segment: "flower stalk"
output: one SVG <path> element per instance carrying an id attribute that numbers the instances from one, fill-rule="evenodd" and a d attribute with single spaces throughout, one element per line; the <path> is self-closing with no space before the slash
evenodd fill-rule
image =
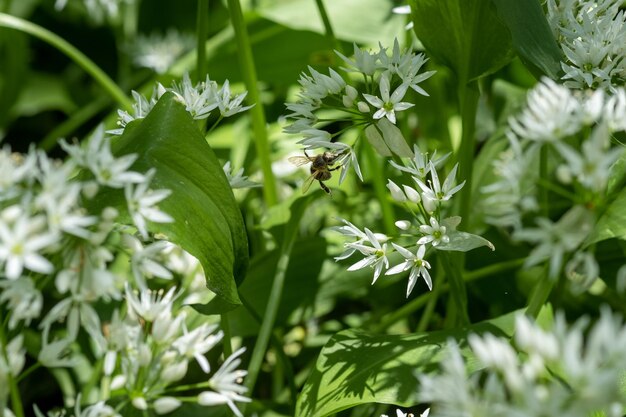
<path id="1" fill-rule="evenodd" d="M 95 79 L 112 98 L 116 100 L 125 110 L 132 111 L 132 102 L 110 77 L 83 53 L 56 34 L 40 26 L 14 16 L 0 13 L 0 27 L 4 27 L 14 29 L 31 35 L 53 46 L 66 55 Z"/>
<path id="2" fill-rule="evenodd" d="M 249 39 L 242 12 L 241 6 L 238 0 L 228 0 L 228 6 L 231 18 L 231 22 L 234 30 L 238 53 L 244 80 L 246 84 L 248 92 L 248 102 L 257 104 L 250 111 L 253 131 L 256 148 L 264 179 L 263 188 L 265 202 L 268 206 L 272 206 L 276 204 L 278 200 L 277 196 L 276 183 L 272 169 L 270 151 L 266 126 L 266 120 L 259 92 L 256 71 Z"/>

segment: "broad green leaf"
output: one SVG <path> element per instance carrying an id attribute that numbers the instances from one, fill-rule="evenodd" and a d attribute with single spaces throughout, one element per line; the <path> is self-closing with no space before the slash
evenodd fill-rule
<path id="1" fill-rule="evenodd" d="M 377 125 L 387 146 L 392 152 L 401 157 L 413 157 L 414 155 L 411 149 L 408 145 L 402 133 L 398 127 L 385 118 L 381 118 L 377 123 Z"/>
<path id="2" fill-rule="evenodd" d="M 370 125 L 365 128 L 364 133 L 370 145 L 382 156 L 392 156 L 392 153 L 386 144 L 384 139 L 376 125 Z"/>
<path id="3" fill-rule="evenodd" d="M 411 0 L 414 31 L 427 50 L 436 60 L 450 68 L 457 76 L 460 83 L 465 84 L 482 76 L 490 74 L 507 64 L 513 56 L 511 40 L 511 34 L 498 17 L 495 9 L 490 0 Z"/>
<path id="4" fill-rule="evenodd" d="M 296 417 L 325 417 L 354 406 L 367 403 L 389 403 L 401 406 L 412 406 L 418 402 L 415 397 L 418 383 L 416 374 L 420 372 L 430 372 L 436 370 L 445 353 L 446 340 L 453 338 L 459 343 L 464 356 L 469 356 L 466 340 L 468 334 L 488 332 L 508 338 L 513 334 L 515 311 L 490 321 L 480 323 L 463 330 L 433 332 L 409 335 L 387 335 L 373 334 L 356 330 L 346 330 L 335 334 L 323 349 L 312 372 L 309 376 L 298 399 L 296 410 Z M 470 368 L 477 369 L 477 362 L 469 360 Z"/>
<path id="5" fill-rule="evenodd" d="M 494 245 L 486 239 L 480 236 L 465 232 L 453 230 L 447 234 L 450 240 L 448 243 L 441 243 L 435 249 L 447 251 L 455 251 L 466 252 L 482 246 L 486 246 L 493 251 L 495 250 Z"/>
<path id="6" fill-rule="evenodd" d="M 337 39 L 375 45 L 380 41 L 392 42 L 394 37 L 403 36 L 404 17 L 390 13 L 395 3 L 389 0 L 347 0 L 335 1 L 325 0 L 324 4 Z M 270 2 L 262 2 L 257 11 L 260 15 L 290 28 L 316 32 L 325 35 L 325 29 L 315 2 L 310 0 L 281 0 Z"/>
<path id="7" fill-rule="evenodd" d="M 537 69 L 543 74 L 555 80 L 560 78 L 561 67 L 560 63 L 563 59 L 563 54 L 555 39 L 544 14 L 539 0 L 491 0 L 495 5 L 499 16 L 510 31 L 512 37 L 513 45 L 521 59 L 526 65 Z"/>
<path id="8" fill-rule="evenodd" d="M 616 238 L 626 240 L 626 188 L 624 188 L 606 210 L 602 216 L 598 220 L 590 236 L 586 242 L 587 246 L 607 239 Z"/>
<path id="9" fill-rule="evenodd" d="M 117 155 L 136 153 L 139 157 L 132 168 L 143 173 L 152 167 L 157 169 L 150 188 L 157 189 L 166 188 L 172 190 L 172 194 L 158 206 L 175 219 L 175 223 L 151 225 L 150 230 L 166 235 L 168 240 L 178 244 L 201 261 L 207 280 L 207 285 L 227 307 L 233 308 L 241 304 L 238 296 L 236 283 L 243 280 L 248 261 L 247 239 L 241 214 L 220 164 L 191 117 L 172 93 L 163 96 L 144 120 L 135 123 L 111 146 Z"/>

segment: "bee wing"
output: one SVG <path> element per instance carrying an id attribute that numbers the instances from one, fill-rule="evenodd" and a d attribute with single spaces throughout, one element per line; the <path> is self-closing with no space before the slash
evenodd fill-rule
<path id="1" fill-rule="evenodd" d="M 310 163 L 311 161 L 308 157 L 300 156 L 293 156 L 288 158 L 288 161 L 292 163 L 293 165 L 297 166 L 301 166 Z"/>
<path id="2" fill-rule="evenodd" d="M 315 179 L 315 174 L 312 174 L 306 179 L 302 186 L 302 194 L 305 194 L 308 190 Z"/>

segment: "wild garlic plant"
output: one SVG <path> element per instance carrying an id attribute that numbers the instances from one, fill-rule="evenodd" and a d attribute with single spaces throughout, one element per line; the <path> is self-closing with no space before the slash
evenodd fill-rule
<path id="1" fill-rule="evenodd" d="M 174 222 L 173 218 L 158 207 L 172 191 L 150 187 L 156 171 L 138 172 L 131 169 L 138 156 L 133 154 L 114 156 L 103 128 L 99 127 L 82 146 L 63 142 L 62 146 L 69 156 L 65 161 L 54 160 L 33 148 L 25 155 L 13 153 L 5 146 L 0 152 L 1 179 L 0 197 L 0 310 L 3 319 L 0 328 L 0 410 L 5 410 L 10 396 L 13 407 L 20 407 L 17 385 L 23 376 L 43 366 L 51 371 L 64 368 L 88 383 L 80 391 L 82 398 L 75 399 L 67 392 L 64 406 L 76 408 L 75 417 L 95 414 L 110 416 L 127 415 L 129 409 L 152 410 L 158 414 L 168 413 L 189 401 L 206 406 L 226 404 L 240 417 L 236 403 L 249 401 L 241 382 L 246 373 L 237 369 L 243 348 L 230 355 L 219 368 L 211 367 L 206 356 L 224 337 L 217 324 L 198 320 L 198 315 L 189 305 L 204 302 L 210 295 L 204 286 L 204 274 L 198 261 L 179 247 L 151 233 L 150 225 Z M 177 388 L 185 377 L 187 384 L 184 391 Z M 96 362 L 85 361 L 92 356 Z"/>
<path id="2" fill-rule="evenodd" d="M 556 39 L 565 56 L 565 60 L 560 64 L 564 73 L 562 77 L 565 86 L 576 89 L 603 89 L 614 90 L 618 87 L 623 86 L 626 80 L 626 63 L 623 59 L 626 55 L 626 17 L 622 8 L 622 2 L 618 0 L 548 0 L 546 4 L 547 8 L 547 18 Z"/>
<path id="3" fill-rule="evenodd" d="M 387 235 L 373 232 L 366 227 L 362 230 L 347 220 L 334 229 L 352 240 L 345 243 L 345 251 L 334 259 L 343 260 L 357 253 L 365 256 L 347 269 L 353 271 L 368 267 L 373 269 L 373 285 L 384 271 L 388 276 L 410 270 L 406 296 L 410 295 L 420 276 L 431 291 L 432 287 L 429 262 L 425 260 L 426 251 L 431 249 L 467 251 L 482 245 L 493 246 L 489 242 L 478 236 L 456 230 L 462 219 L 458 216 L 450 216 L 448 208 L 451 199 L 463 186 L 466 181 L 457 182 L 458 163 L 454 165 L 442 182 L 439 173 L 450 154 L 437 158 L 435 152 L 431 157 L 417 145 L 411 150 L 401 132 L 395 125 L 399 113 L 414 106 L 411 102 L 403 101 L 408 91 L 412 90 L 424 96 L 429 94 L 418 84 L 434 75 L 435 71 L 420 72 L 427 60 L 424 55 L 401 49 L 396 38 L 390 54 L 381 44 L 378 51 L 370 52 L 354 46 L 354 58 L 349 58 L 336 51 L 347 66 L 340 69 L 348 73 L 356 73 L 363 80 L 361 84 L 351 84 L 331 68 L 329 77 L 309 68 L 311 75 L 303 74 L 298 82 L 302 85 L 299 102 L 286 105 L 295 121 L 285 128 L 286 132 L 305 136 L 299 142 L 305 150 L 320 149 L 336 153 L 339 157 L 335 162 L 342 170 L 339 183 L 344 180 L 349 166 L 353 165 L 358 177 L 363 180 L 354 146 L 341 142 L 341 134 L 347 129 L 360 128 L 368 143 L 361 146 L 371 146 L 383 157 L 394 156 L 396 160 L 389 159 L 390 164 L 409 179 L 408 184 L 398 185 L 389 178 L 387 186 L 392 198 L 399 204 L 403 205 L 412 216 L 411 220 L 399 219 L 395 223 L 401 234 L 392 243 Z M 334 134 L 322 129 L 330 122 L 347 122 L 346 126 Z M 397 250 L 404 259 L 400 264 L 390 266 L 388 256 Z M 345 116 L 333 115 L 332 110 L 344 112 Z"/>
<path id="4" fill-rule="evenodd" d="M 623 352 L 626 347 L 626 327 L 621 317 L 603 308 L 600 318 L 594 324 L 583 318 L 570 325 L 562 314 L 557 314 L 553 324 L 547 329 L 520 313 L 516 318 L 513 340 L 489 333 L 481 334 L 470 334 L 468 340 L 469 348 L 461 346 L 455 341 L 448 342 L 446 358 L 441 362 L 439 373 L 420 375 L 419 399 L 431 405 L 430 417 L 450 417 L 463 415 L 468 417 L 491 416 L 521 416 L 536 417 L 548 415 L 559 415 L 577 417 L 587 417 L 593 415 L 612 417 L 623 416 L 626 399 L 620 383 L 626 364 Z M 466 359 L 468 353 L 478 361 L 469 368 Z"/>
<path id="5" fill-rule="evenodd" d="M 620 87 L 610 94 L 602 90 L 588 91 L 574 91 L 545 78 L 529 93 L 525 108 L 518 115 L 510 117 L 507 135 L 509 146 L 493 164 L 496 181 L 481 188 L 484 198 L 480 207 L 487 223 L 510 229 L 514 239 L 528 242 L 535 247 L 526 260 L 526 267 L 549 261 L 549 276 L 553 278 L 558 276 L 563 268 L 571 280 L 574 291 L 579 292 L 588 289 L 598 276 L 599 270 L 593 247 L 587 244 L 597 218 L 615 198 L 615 190 L 609 182 L 614 163 L 625 154 L 624 144 L 616 140 L 616 134 L 626 131 L 626 91 Z M 542 192 L 565 199 L 570 208 L 555 218 L 547 206 L 549 200 L 542 200 Z M 541 172 L 538 161 L 542 152 L 548 155 L 549 170 Z"/>

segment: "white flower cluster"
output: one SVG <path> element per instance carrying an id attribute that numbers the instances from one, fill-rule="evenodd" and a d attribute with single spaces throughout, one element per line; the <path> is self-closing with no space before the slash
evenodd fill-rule
<path id="1" fill-rule="evenodd" d="M 193 396 L 173 396 L 168 391 L 176 387 L 177 383 L 187 375 L 190 361 L 196 361 L 201 371 L 208 375 L 212 369 L 205 355 L 221 341 L 223 333 L 217 330 L 217 325 L 204 323 L 200 324 L 192 320 L 186 321 L 187 315 L 177 300 L 183 291 L 177 293 L 175 287 L 170 287 L 169 291 L 144 289 L 139 292 L 131 290 L 128 285 L 125 291 L 126 309 L 116 309 L 106 331 L 107 351 L 104 357 L 104 375 L 110 378 L 111 398 L 119 396 L 127 397 L 135 408 L 142 410 L 153 408 L 158 415 L 168 413 L 181 406 L 183 401 L 190 401 L 206 406 L 227 404 L 236 415 L 242 417 L 234 402 L 250 401 L 244 395 L 247 389 L 241 383 L 247 372 L 235 369 L 241 362 L 240 356 L 246 349 L 241 349 L 231 355 L 217 371 L 204 382 L 196 384 L 200 392 Z M 188 323 L 197 323 L 190 328 Z"/>
<path id="2" fill-rule="evenodd" d="M 120 414 L 103 401 L 125 401 L 140 409 L 151 407 L 160 414 L 176 408 L 185 400 L 205 405 L 226 404 L 237 414 L 235 401 L 247 401 L 241 382 L 246 372 L 234 370 L 240 363 L 241 351 L 230 357 L 211 378 L 197 385 L 194 399 L 176 396 L 175 392 L 167 392 L 168 386 L 186 375 L 189 360 L 194 359 L 202 371 L 210 372 L 205 354 L 222 338 L 216 328 L 195 320 L 186 321 L 185 305 L 207 301 L 204 275 L 198 261 L 180 248 L 168 242 L 156 240 L 148 230 L 147 222 L 161 223 L 174 221 L 157 205 L 170 194 L 170 190 L 151 190 L 150 184 L 155 172 L 140 173 L 130 169 L 137 155 L 113 156 L 103 128 L 98 128 L 84 146 L 62 143 L 69 156 L 65 162 L 53 160 L 34 148 L 26 155 L 13 153 L 7 148 L 0 149 L 0 311 L 3 316 L 0 343 L 0 406 L 6 404 L 14 382 L 32 369 L 24 370 L 27 350 L 36 360 L 36 366 L 73 368 L 77 374 L 92 370 L 92 380 L 102 382 L 88 397 L 92 404 L 81 410 L 77 399 L 76 416 L 116 416 Z M 118 209 L 101 204 L 118 200 L 127 206 L 128 216 L 122 216 Z M 101 360 L 105 366 L 85 367 L 85 358 Z M 25 327 L 39 330 L 29 339 L 23 337 Z M 181 290 L 167 289 L 175 279 L 183 283 Z M 164 290 L 152 291 L 148 287 L 157 285 Z M 83 336 L 88 336 L 89 344 L 79 342 Z"/>
<path id="3" fill-rule="evenodd" d="M 392 242 L 388 245 L 389 237 L 378 233 L 374 233 L 367 228 L 362 231 L 347 220 L 342 220 L 345 225 L 333 228 L 345 236 L 356 240 L 344 243 L 345 251 L 334 259 L 339 260 L 345 259 L 358 252 L 365 257 L 348 268 L 349 272 L 371 266 L 374 270 L 373 285 L 385 269 L 387 275 L 396 274 L 410 269 L 407 298 L 411 293 L 419 277 L 423 278 L 429 289 L 433 289 L 429 271 L 430 265 L 424 258 L 427 248 L 450 250 L 464 250 L 456 245 L 458 239 L 483 239 L 476 236 L 456 231 L 461 219 L 457 217 L 444 217 L 445 203 L 464 186 L 465 182 L 455 185 L 458 164 L 454 166 L 442 184 L 436 169 L 449 155 L 435 159 L 435 154 L 431 159 L 416 146 L 414 148 L 414 157 L 404 166 L 391 162 L 393 166 L 410 175 L 414 184 L 400 186 L 389 179 L 387 186 L 394 200 L 399 203 L 404 204 L 409 212 L 413 213 L 414 221 L 400 220 L 395 223 L 398 229 L 404 233 L 403 240 L 410 240 L 410 247 L 416 246 L 415 250 L 410 250 L 403 246 Z M 388 256 L 396 250 L 405 260 L 399 264 L 390 268 Z M 417 227 L 413 228 L 413 221 Z M 482 244 L 489 244 L 486 240 Z"/>
<path id="4" fill-rule="evenodd" d="M 363 50 L 354 45 L 354 58 L 349 58 L 340 53 L 336 52 L 347 65 L 341 69 L 347 72 L 360 74 L 364 82 L 350 84 L 352 80 L 348 82 L 336 71 L 329 69 L 329 75 L 325 75 L 309 67 L 309 74 L 303 73 L 299 80 L 301 87 L 297 103 L 287 103 L 286 107 L 291 112 L 287 117 L 295 120 L 284 129 L 287 133 L 303 136 L 299 143 L 308 150 L 321 148 L 352 156 L 344 161 L 353 163 L 357 174 L 361 177 L 357 161 L 351 146 L 334 139 L 350 128 L 369 126 L 384 118 L 395 125 L 397 113 L 412 107 L 414 104 L 402 101 L 410 88 L 421 95 L 428 95 L 419 84 L 433 75 L 435 71 L 419 72 L 427 60 L 423 54 L 415 54 L 409 50 L 402 51 L 396 39 L 391 54 L 381 45 L 379 51 L 373 52 Z M 325 130 L 323 126 L 334 121 L 348 123 L 338 131 L 332 134 Z M 345 175 L 347 165 L 342 167 L 342 180 Z"/>
<path id="5" fill-rule="evenodd" d="M 248 92 L 233 95 L 230 89 L 229 80 L 225 81 L 221 88 L 207 75 L 206 80 L 197 84 L 193 85 L 187 73 L 185 73 L 180 83 L 173 83 L 172 88 L 166 88 L 159 83 L 154 90 L 150 100 L 135 91 L 131 92 L 135 101 L 133 105 L 133 115 L 123 110 L 118 110 L 118 121 L 119 129 L 111 130 L 106 132 L 115 135 L 122 135 L 127 124 L 134 120 L 145 118 L 161 96 L 168 91 L 173 92 L 181 103 L 185 105 L 186 109 L 193 118 L 197 120 L 207 119 L 213 110 L 218 109 L 220 113 L 218 122 L 223 118 L 232 116 L 247 110 L 253 106 L 243 106 L 242 103 Z"/>
<path id="6" fill-rule="evenodd" d="M 555 37 L 562 49 L 567 61 L 560 63 L 565 74 L 563 78 L 566 86 L 578 89 L 592 88 L 613 90 L 617 86 L 625 85 L 626 76 L 626 16 L 621 8 L 623 3 L 621 0 L 547 0 L 548 19 Z"/>
<path id="7" fill-rule="evenodd" d="M 481 189 L 483 196 L 481 207 L 487 223 L 503 227 L 512 227 L 514 231 L 513 238 L 539 244 L 528 258 L 527 267 L 550 258 L 550 273 L 553 278 L 559 273 L 566 259 L 573 254 L 566 268 L 569 275 L 587 287 L 595 280 L 599 268 L 592 254 L 578 249 L 593 227 L 592 212 L 585 207 L 601 207 L 606 203 L 607 189 L 612 166 L 624 153 L 624 146 L 613 144 L 612 135 L 626 130 L 626 90 L 618 88 L 611 95 L 602 90 L 575 92 L 548 79 L 544 79 L 528 95 L 526 108 L 518 116 L 509 118 L 508 147 L 493 164 L 497 180 Z M 537 211 L 539 207 L 537 196 L 539 187 L 544 187 L 570 200 L 573 207 L 556 222 L 546 218 L 537 218 L 538 228 L 525 228 L 523 221 L 526 214 Z M 542 146 L 549 157 L 549 166 L 554 167 L 543 180 L 551 184 L 539 183 L 539 156 Z"/>
<path id="8" fill-rule="evenodd" d="M 129 48 L 129 52 L 135 65 L 151 69 L 157 73 L 161 74 L 165 73 L 182 54 L 193 48 L 194 44 L 194 37 L 190 35 L 184 35 L 173 29 L 169 29 L 165 34 L 155 33 L 148 35 L 139 34 L 133 41 Z"/>
<path id="9" fill-rule="evenodd" d="M 626 357 L 622 354 L 626 348 L 626 328 L 619 317 L 605 309 L 596 323 L 589 327 L 587 320 L 580 320 L 573 325 L 568 325 L 562 315 L 557 315 L 552 329 L 547 331 L 523 315 L 517 316 L 513 344 L 507 339 L 489 333 L 469 336 L 470 355 L 479 361 L 479 370 L 464 359 L 457 345 L 452 341 L 448 347 L 448 355 L 441 363 L 441 374 L 420 375 L 419 400 L 431 404 L 432 417 L 481 416 L 524 416 L 528 417 L 553 416 L 586 417 L 600 413 L 608 417 L 622 416 L 626 402 L 621 386 L 621 381 L 626 364 Z"/>

